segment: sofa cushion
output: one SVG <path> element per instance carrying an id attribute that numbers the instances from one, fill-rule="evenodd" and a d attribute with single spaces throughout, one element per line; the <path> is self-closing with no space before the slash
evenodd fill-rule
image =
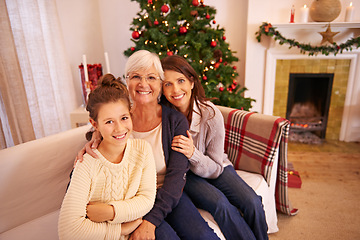
<path id="1" fill-rule="evenodd" d="M 62 202 L 69 179 L 69 175 L 73 165 L 74 160 L 78 151 L 83 147 L 86 142 L 84 135 L 90 126 L 84 126 L 22 144 L 9 148 L 0 151 L 0 234 L 34 219 L 35 219 L 59 209 Z"/>
<path id="2" fill-rule="evenodd" d="M 31 240 L 58 240 L 58 232 L 57 230 L 59 213 L 60 209 L 50 213 L 33 220 L 25 223 L 1 234 L 0 235 L 0 240 L 18 240 L 22 239 Z"/>

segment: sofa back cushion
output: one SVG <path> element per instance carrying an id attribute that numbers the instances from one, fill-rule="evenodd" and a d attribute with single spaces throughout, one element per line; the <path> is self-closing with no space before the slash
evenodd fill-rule
<path id="1" fill-rule="evenodd" d="M 69 180 L 69 176 L 77 153 L 86 143 L 85 134 L 90 127 L 84 126 L 79 128 L 73 129 L 57 134 L 53 135 L 5 149 L 0 151 L 0 234 L 7 231 L 12 228 L 42 216 L 60 208 Z"/>

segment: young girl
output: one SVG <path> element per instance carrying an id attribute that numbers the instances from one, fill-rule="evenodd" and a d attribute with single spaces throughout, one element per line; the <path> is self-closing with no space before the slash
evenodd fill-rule
<path id="1" fill-rule="evenodd" d="M 94 128 L 100 132 L 103 139 L 95 151 L 99 158 L 94 158 L 87 154 L 83 156 L 84 161 L 76 163 L 72 176 L 71 182 L 64 198 L 60 212 L 58 229 L 59 239 L 128 239 L 129 234 L 135 230 L 142 222 L 141 218 L 150 211 L 154 204 L 156 191 L 156 168 L 151 146 L 145 140 L 135 139 L 129 139 L 133 127 L 130 112 L 130 104 L 128 91 L 125 85 L 123 84 L 110 73 L 103 77 L 98 86 L 89 96 L 87 107 L 90 117 L 90 122 Z"/>
<path id="2" fill-rule="evenodd" d="M 187 177 L 187 181 L 184 190 L 189 196 L 197 207 L 206 210 L 211 213 L 222 231 L 226 239 L 268 239 L 267 232 L 267 225 L 261 199 L 240 177 L 236 172 L 224 151 L 225 132 L 223 118 L 221 113 L 216 106 L 206 99 L 204 91 L 198 78 L 198 74 L 184 58 L 175 55 L 168 56 L 161 60 L 165 76 L 162 101 L 175 108 L 187 117 L 190 127 L 188 137 L 182 136 L 174 136 L 172 144 L 172 149 L 182 153 L 189 159 L 191 165 Z"/>

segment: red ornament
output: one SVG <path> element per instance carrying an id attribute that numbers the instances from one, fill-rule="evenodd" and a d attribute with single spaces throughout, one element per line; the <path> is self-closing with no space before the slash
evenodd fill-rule
<path id="1" fill-rule="evenodd" d="M 131 47 L 131 51 L 135 51 L 135 47 Z"/>
<path id="2" fill-rule="evenodd" d="M 235 90 L 236 86 L 237 85 L 233 84 L 231 86 L 232 90 Z"/>
<path id="3" fill-rule="evenodd" d="M 207 76 L 203 76 L 202 78 L 205 82 L 207 80 Z"/>
<path id="4" fill-rule="evenodd" d="M 188 32 L 187 31 L 186 27 L 182 26 L 179 28 L 179 29 L 180 34 L 184 34 Z"/>
<path id="5" fill-rule="evenodd" d="M 222 38 L 225 42 L 226 38 L 224 35 Z"/>
<path id="6" fill-rule="evenodd" d="M 206 17 L 206 19 L 210 19 L 210 15 L 208 14 L 204 17 Z"/>
<path id="7" fill-rule="evenodd" d="M 237 85 L 238 84 L 236 80 L 234 78 L 233 83 L 233 84 Z"/>
<path id="8" fill-rule="evenodd" d="M 221 59 L 220 57 L 219 62 L 222 63 L 223 61 L 222 57 Z"/>
<path id="9" fill-rule="evenodd" d="M 164 5 L 161 7 L 161 11 L 164 13 L 166 13 L 170 10 L 169 9 L 168 5 Z"/>
<path id="10" fill-rule="evenodd" d="M 231 67 L 235 70 L 238 68 L 235 66 Z"/>
<path id="11" fill-rule="evenodd" d="M 224 87 L 220 87 L 219 90 L 220 92 L 224 91 Z"/>
<path id="12" fill-rule="evenodd" d="M 152 0 L 148 0 L 148 4 L 153 4 L 153 1 Z"/>
<path id="13" fill-rule="evenodd" d="M 137 31 L 133 31 L 132 34 L 132 38 L 137 39 L 139 39 L 140 35 L 141 34 Z"/>
<path id="14" fill-rule="evenodd" d="M 199 1 L 197 0 L 193 0 L 192 3 L 193 7 L 194 5 L 195 7 L 199 5 Z"/>
<path id="15" fill-rule="evenodd" d="M 213 20 L 213 24 L 216 24 L 216 22 L 217 21 Z"/>
<path id="16" fill-rule="evenodd" d="M 159 23 L 156 19 L 154 22 L 154 25 L 159 25 Z"/>
<path id="17" fill-rule="evenodd" d="M 217 68 L 221 65 L 220 64 L 218 61 L 217 63 L 215 63 L 214 67 Z"/>
<path id="18" fill-rule="evenodd" d="M 173 52 L 171 51 L 167 51 L 167 55 L 170 56 L 174 55 L 173 54 Z"/>
<path id="19" fill-rule="evenodd" d="M 212 46 L 210 47 L 216 47 L 217 45 L 216 41 L 212 40 L 210 45 Z"/>

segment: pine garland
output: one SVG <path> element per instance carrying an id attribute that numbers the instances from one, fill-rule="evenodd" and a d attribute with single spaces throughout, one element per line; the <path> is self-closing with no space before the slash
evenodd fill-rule
<path id="1" fill-rule="evenodd" d="M 293 39 L 288 39 L 281 35 L 279 31 L 275 30 L 277 29 L 271 25 L 271 23 L 264 22 L 259 28 L 259 30 L 255 34 L 259 43 L 261 40 L 261 36 L 264 35 L 268 36 L 273 37 L 275 41 L 279 41 L 280 45 L 286 44 L 290 45 L 289 48 L 295 47 L 299 48 L 301 53 L 306 54 L 307 52 L 309 56 L 318 55 L 316 54 L 320 53 L 327 56 L 331 53 L 335 55 L 339 53 L 343 53 L 344 50 L 348 51 L 352 51 L 353 47 L 358 48 L 360 47 L 360 37 L 348 39 L 345 43 L 338 44 L 335 42 L 330 45 L 322 46 L 314 46 L 307 44 L 301 43 Z"/>

